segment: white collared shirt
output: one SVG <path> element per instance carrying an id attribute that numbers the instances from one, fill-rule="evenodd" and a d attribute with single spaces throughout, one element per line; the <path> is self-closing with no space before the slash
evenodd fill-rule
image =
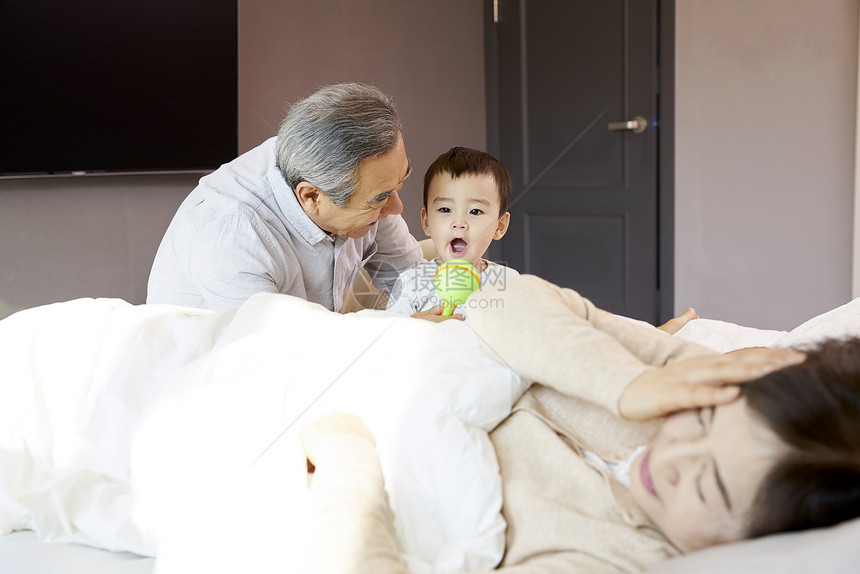
<path id="1" fill-rule="evenodd" d="M 386 309 L 388 311 L 409 315 L 428 310 L 442 302 L 436 292 L 434 281 L 435 275 L 441 266 L 436 259 L 419 264 L 403 272 L 399 277 L 395 286 L 390 294 Z M 497 291 L 504 291 L 506 279 L 518 275 L 516 270 L 494 262 L 484 260 L 486 264 L 484 271 L 480 273 L 480 286 L 493 285 Z M 468 304 L 457 305 L 453 313 L 467 315 Z"/>
<path id="2" fill-rule="evenodd" d="M 367 268 L 375 286 L 386 293 L 391 291 L 400 272 L 423 260 L 420 247 L 399 215 L 386 217 L 361 238 L 351 239 L 327 234 L 314 223 L 302 209 L 276 164 L 276 136 L 201 179 L 199 184 L 182 203 L 167 230 L 155 257 L 148 284 L 147 303 L 162 303 L 219 310 L 238 307 L 253 294 L 261 292 L 288 294 L 318 303 L 333 311 L 341 309 L 344 294 L 363 266 Z"/>

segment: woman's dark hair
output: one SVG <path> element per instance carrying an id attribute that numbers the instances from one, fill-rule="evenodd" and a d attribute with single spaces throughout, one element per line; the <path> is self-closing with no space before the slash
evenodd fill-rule
<path id="1" fill-rule="evenodd" d="M 500 210 L 499 217 L 506 212 L 512 189 L 512 183 L 509 173 L 502 163 L 491 155 L 485 152 L 469 148 L 459 147 L 454 147 L 441 155 L 430 165 L 425 174 L 423 196 L 425 209 L 427 207 L 428 191 L 432 179 L 441 173 L 447 173 L 454 179 L 467 175 L 489 175 L 494 179 L 499 193 Z"/>
<path id="2" fill-rule="evenodd" d="M 808 356 L 804 362 L 773 373 L 742 387 L 748 406 L 788 447 L 788 453 L 779 460 L 763 481 L 750 513 L 746 535 L 752 538 L 780 532 L 830 526 L 860 516 L 860 337 L 838 340 L 828 340 L 806 351 Z"/>

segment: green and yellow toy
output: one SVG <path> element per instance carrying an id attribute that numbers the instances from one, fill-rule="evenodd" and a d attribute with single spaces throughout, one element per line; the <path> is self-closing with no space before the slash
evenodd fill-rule
<path id="1" fill-rule="evenodd" d="M 464 259 L 453 259 L 443 263 L 434 275 L 434 284 L 437 295 L 443 302 L 442 316 L 449 316 L 453 314 L 455 308 L 465 302 L 469 295 L 480 288 L 481 283 L 479 275 L 474 265 Z"/>

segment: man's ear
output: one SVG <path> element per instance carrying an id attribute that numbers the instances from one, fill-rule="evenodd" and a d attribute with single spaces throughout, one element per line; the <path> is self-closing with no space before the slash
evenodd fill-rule
<path id="1" fill-rule="evenodd" d="M 294 192 L 300 205 L 305 212 L 310 215 L 317 215 L 319 212 L 322 193 L 312 184 L 306 181 L 302 181 L 296 187 Z"/>
<path id="2" fill-rule="evenodd" d="M 505 234 L 508 228 L 509 223 L 510 219 L 510 212 L 505 212 L 499 219 L 496 230 L 493 236 L 493 240 L 498 240 L 502 238 Z"/>

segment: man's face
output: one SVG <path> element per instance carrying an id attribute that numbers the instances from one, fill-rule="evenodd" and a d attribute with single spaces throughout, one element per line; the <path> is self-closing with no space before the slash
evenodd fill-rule
<path id="1" fill-rule="evenodd" d="M 742 539 L 749 512 L 764 477 L 787 448 L 767 426 L 755 417 L 747 407 L 745 400 L 741 399 L 727 405 L 686 411 L 668 417 L 650 449 L 633 464 L 630 475 L 630 487 L 633 498 L 671 542 L 684 552 Z"/>
<path id="2" fill-rule="evenodd" d="M 396 215 L 402 213 L 403 205 L 398 195 L 404 181 L 411 171 L 411 166 L 406 154 L 403 140 L 400 136 L 395 146 L 388 154 L 365 160 L 361 163 L 358 172 L 358 188 L 345 207 L 335 206 L 327 197 L 321 194 L 316 213 L 308 215 L 323 230 L 345 238 L 359 238 L 367 234 L 374 225 L 389 215 Z"/>
<path id="3" fill-rule="evenodd" d="M 501 214 L 498 187 L 492 175 L 465 175 L 455 178 L 444 172 L 435 176 L 428 185 L 427 206 L 421 213 L 422 226 L 425 233 L 432 238 L 434 245 L 442 260 L 465 259 L 480 269 L 479 262 L 493 240 L 501 238 L 506 231 L 510 214 Z"/>

